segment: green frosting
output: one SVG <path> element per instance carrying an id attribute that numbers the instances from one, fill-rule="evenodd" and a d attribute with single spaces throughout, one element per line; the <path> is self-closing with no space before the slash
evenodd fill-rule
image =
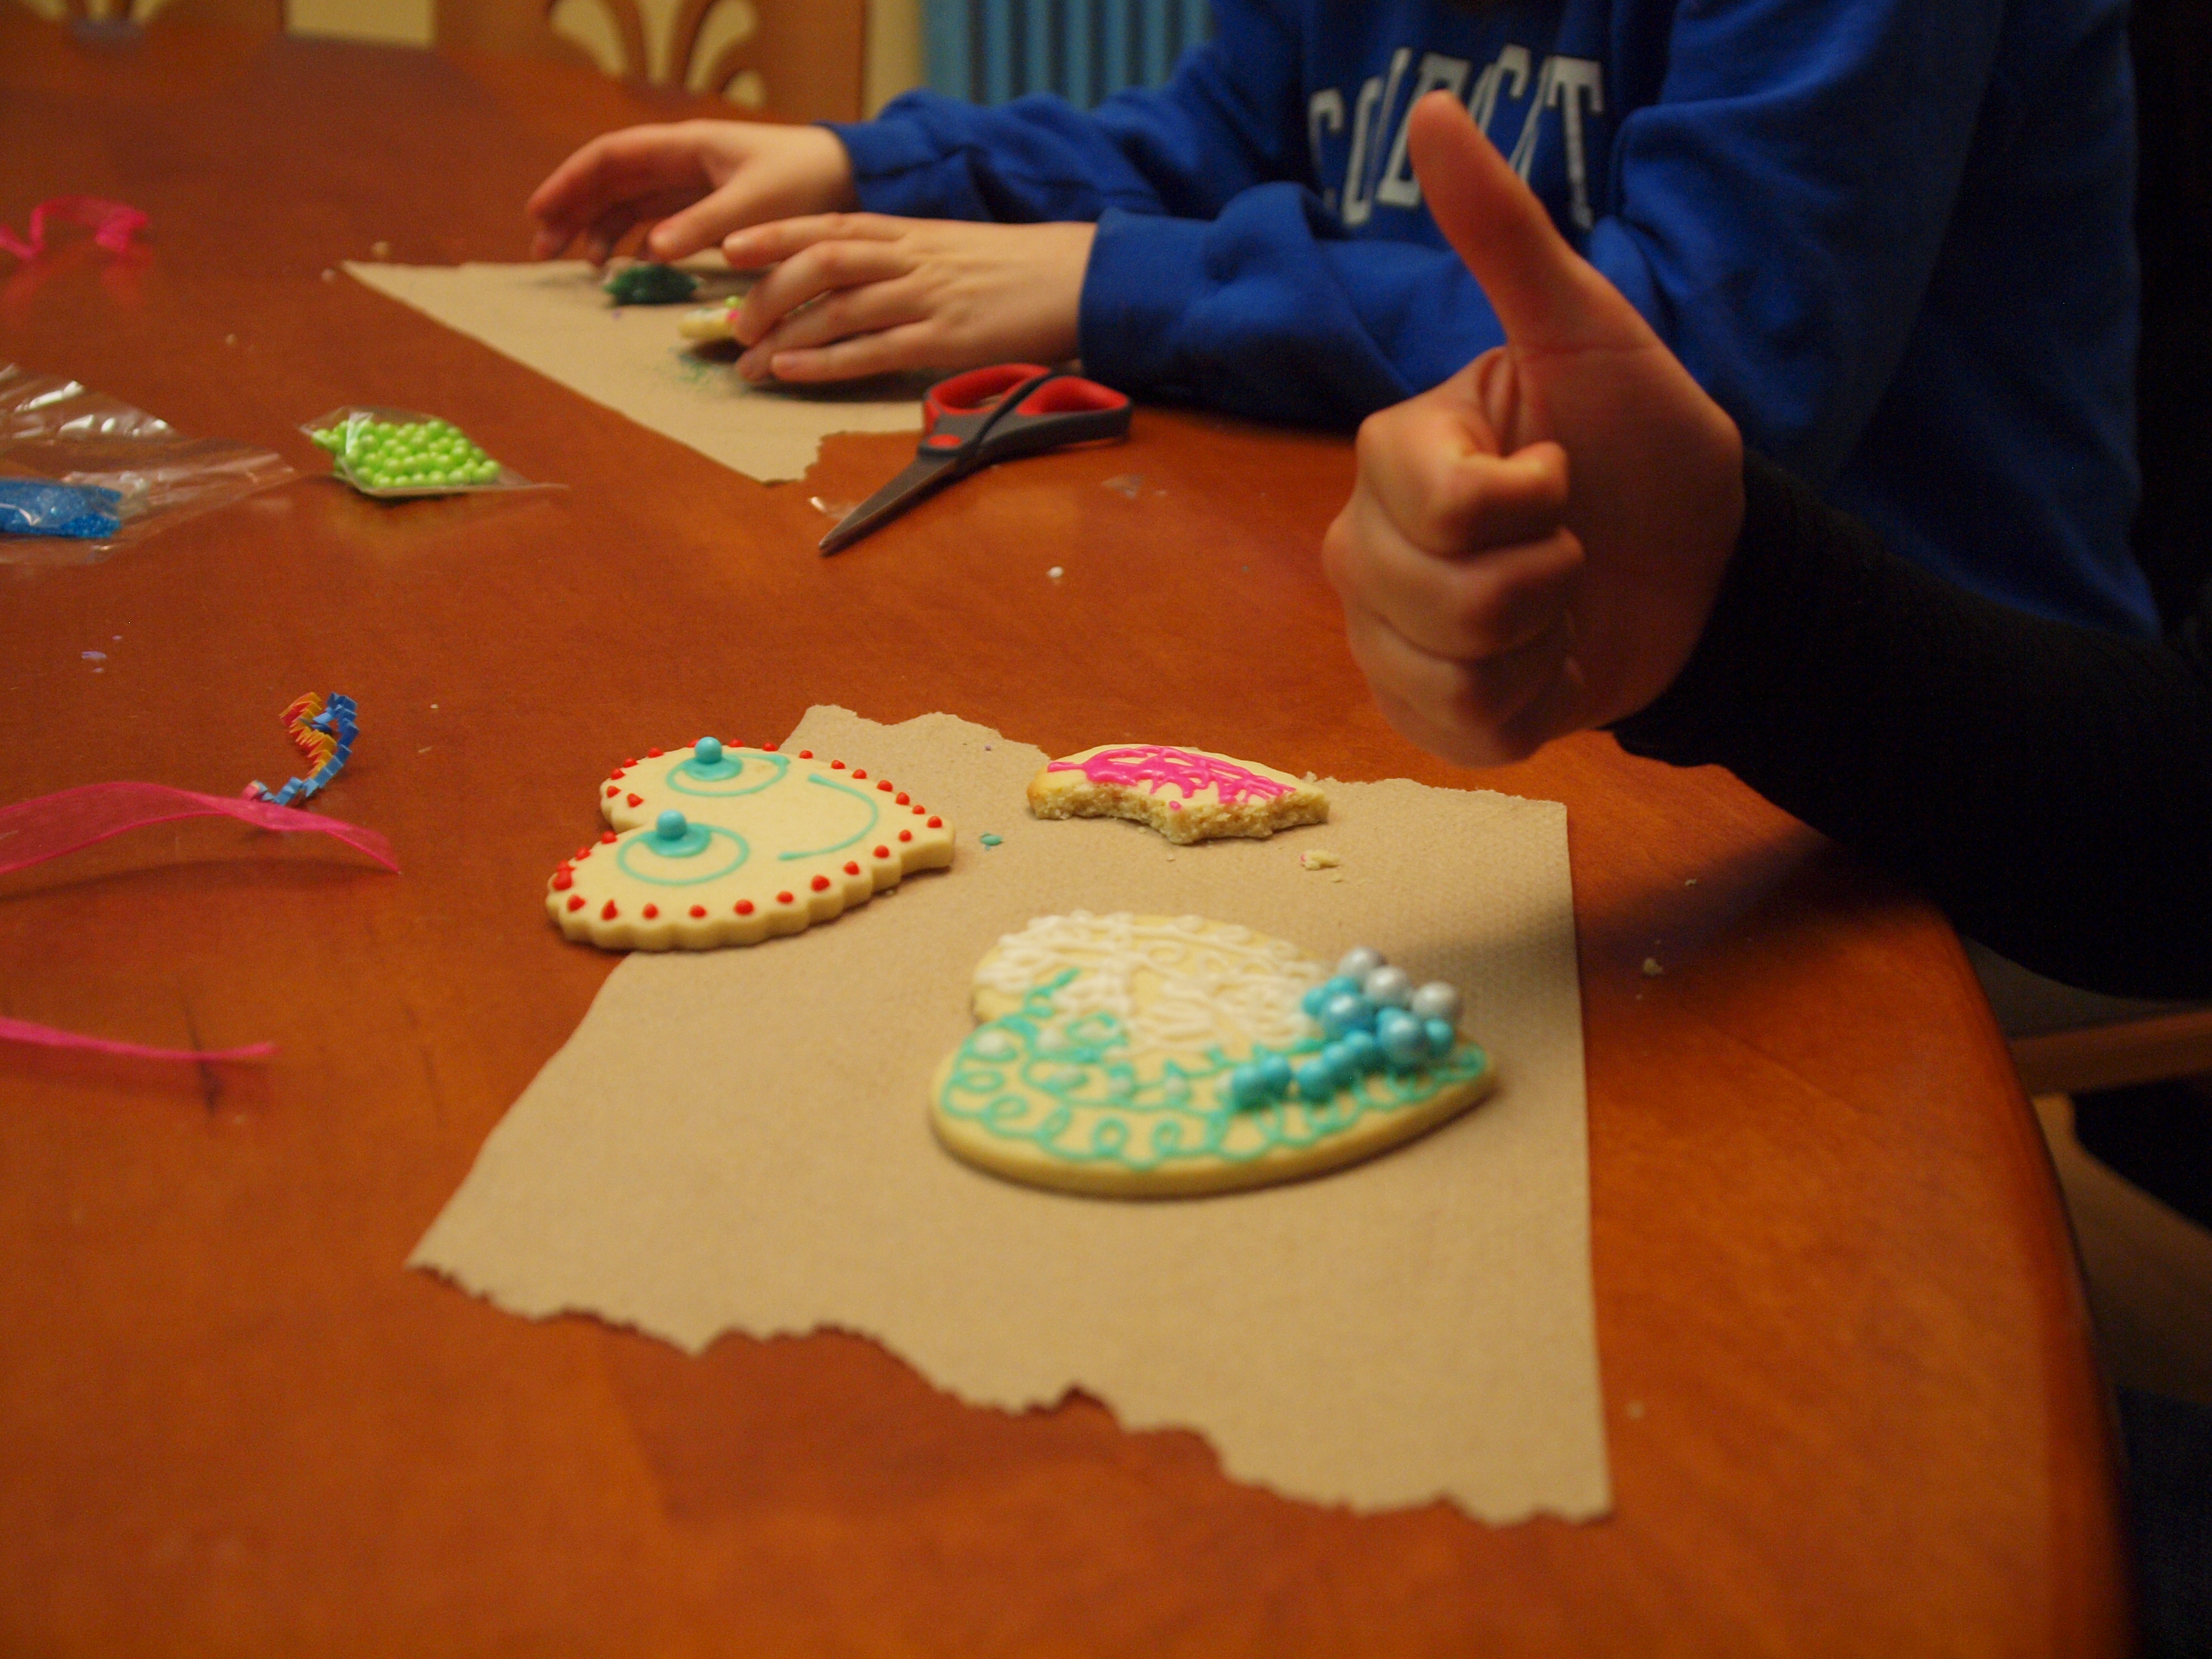
<path id="1" fill-rule="evenodd" d="M 1018 1011 L 978 1025 L 958 1050 L 937 1103 L 941 1111 L 1006 1139 L 1023 1141 L 1060 1162 L 1146 1170 L 1206 1159 L 1247 1164 L 1276 1150 L 1304 1150 L 1340 1134 L 1364 1118 L 1418 1108 L 1446 1085 L 1480 1078 L 1490 1064 L 1480 1046 L 1462 1041 L 1450 1055 L 1423 1069 L 1363 1075 L 1323 1103 L 1288 1097 L 1240 1111 L 1231 1103 L 1228 1077 L 1236 1066 L 1279 1052 L 1293 1066 L 1322 1050 L 1319 1036 L 1278 1050 L 1261 1045 L 1234 1055 L 1212 1047 L 1195 1070 L 1176 1057 L 1140 1066 L 1130 1057 L 1128 1036 L 1120 1019 L 1107 1012 L 1072 1016 L 1059 1007 L 1058 994 L 1082 971 L 1071 967 L 1027 994 Z"/>

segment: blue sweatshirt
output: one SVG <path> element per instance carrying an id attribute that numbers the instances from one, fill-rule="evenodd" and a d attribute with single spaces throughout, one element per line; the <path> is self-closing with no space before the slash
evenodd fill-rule
<path id="1" fill-rule="evenodd" d="M 1406 153 L 1405 113 L 1429 89 L 1449 88 L 1541 197 L 1561 229 L 1637 306 L 1759 449 L 1876 526 L 1893 550 L 1944 578 L 2045 616 L 2133 634 L 2155 631 L 2148 586 L 2127 548 L 2136 492 L 2131 401 L 2136 324 L 2131 96 L 2122 0 L 1524 0 L 1479 11 L 1425 0 L 1215 0 L 1216 38 L 1186 55 L 1167 88 L 1122 94 L 1088 115 L 1042 96 L 988 110 L 915 92 L 868 124 L 839 126 L 866 210 L 913 217 L 1097 222 L 1079 318 L 1085 372 L 1137 394 L 1264 417 L 1344 425 L 1436 384 L 1503 338 L 1494 312 L 1428 216 Z"/>

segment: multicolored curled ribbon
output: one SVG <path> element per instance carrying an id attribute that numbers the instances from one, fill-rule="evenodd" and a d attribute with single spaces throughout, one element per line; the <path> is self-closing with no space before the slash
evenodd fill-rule
<path id="1" fill-rule="evenodd" d="M 92 230 L 94 242 L 109 252 L 119 254 L 130 250 L 132 237 L 149 223 L 149 215 L 135 207 L 96 198 L 73 196 L 53 198 L 35 205 L 28 215 L 28 240 L 18 236 L 9 227 L 0 223 L 0 248 L 27 262 L 38 258 L 46 252 L 49 222 L 55 220 L 78 224 Z"/>
<path id="2" fill-rule="evenodd" d="M 357 732 L 356 702 L 346 695 L 307 693 L 295 699 L 282 714 L 295 744 L 311 763 L 312 769 L 307 777 L 294 777 L 274 792 L 257 779 L 242 792 L 242 798 L 282 806 L 293 805 L 310 799 L 331 781 L 348 762 Z"/>

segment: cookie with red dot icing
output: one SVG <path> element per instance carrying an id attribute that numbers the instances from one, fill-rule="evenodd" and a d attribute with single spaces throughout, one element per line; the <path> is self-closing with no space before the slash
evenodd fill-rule
<path id="1" fill-rule="evenodd" d="M 1265 837 L 1289 827 L 1327 821 L 1327 795 L 1315 785 L 1270 768 L 1200 750 L 1146 744 L 1105 745 L 1051 762 L 1027 786 L 1033 815 L 1042 818 L 1112 816 L 1145 823 L 1171 842 L 1182 845 L 1218 837 Z"/>
<path id="2" fill-rule="evenodd" d="M 943 817 L 895 784 L 839 760 L 728 744 L 706 737 L 693 745 L 625 760 L 603 780 L 597 793 L 609 830 L 561 864 L 548 882 L 547 912 L 568 938 L 608 949 L 697 949 L 752 944 L 832 919 L 916 870 L 945 867 L 952 863 L 954 831 Z"/>

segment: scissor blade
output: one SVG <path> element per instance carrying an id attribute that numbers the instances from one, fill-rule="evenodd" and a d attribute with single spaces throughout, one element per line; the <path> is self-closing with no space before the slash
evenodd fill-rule
<path id="1" fill-rule="evenodd" d="M 957 474 L 952 459 L 925 454 L 919 457 L 898 475 L 848 513 L 817 544 L 823 556 L 837 553 L 939 488 Z"/>

